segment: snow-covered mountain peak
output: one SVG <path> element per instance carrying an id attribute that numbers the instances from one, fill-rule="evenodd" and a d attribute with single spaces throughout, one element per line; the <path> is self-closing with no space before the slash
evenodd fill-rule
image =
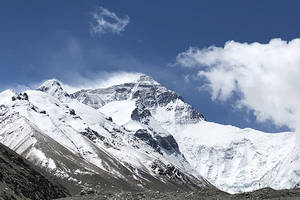
<path id="1" fill-rule="evenodd" d="M 46 81 L 36 90 L 39 90 L 47 93 L 52 96 L 53 96 L 61 100 L 65 98 L 70 96 L 63 88 L 61 83 L 57 80 L 55 79 L 51 79 Z"/>
<path id="2" fill-rule="evenodd" d="M 142 74 L 136 82 L 140 84 L 147 85 L 161 85 L 151 77 L 144 74 Z"/>
<path id="3" fill-rule="evenodd" d="M 128 107 L 131 113 L 136 107 L 145 107 L 145 109 L 149 110 L 154 117 L 163 117 L 165 121 L 173 121 L 177 123 L 195 123 L 199 121 L 204 120 L 204 116 L 188 104 L 184 102 L 183 98 L 175 92 L 168 89 L 160 84 L 152 78 L 146 75 L 140 75 L 139 79 L 133 80 L 127 83 L 116 85 L 106 88 L 81 90 L 71 95 L 71 97 L 76 99 L 81 102 L 101 111 L 108 115 L 112 115 L 113 119 L 117 118 L 119 119 L 122 115 L 120 106 L 124 108 L 122 104 L 131 105 Z M 130 116 L 132 114 L 127 112 L 126 116 Z M 124 120 L 118 120 L 123 123 L 118 125 L 123 125 Z"/>
<path id="4" fill-rule="evenodd" d="M 250 129 L 241 129 L 237 127 L 223 125 L 205 121 L 204 116 L 183 100 L 181 96 L 175 92 L 168 89 L 155 81 L 150 77 L 142 74 L 138 80 L 101 89 L 80 91 L 71 96 L 84 104 L 90 105 L 106 115 L 111 116 L 113 121 L 127 129 L 136 131 L 135 135 L 153 147 L 157 147 L 157 137 L 165 133 L 164 137 L 168 137 L 169 133 L 173 136 L 180 151 L 196 171 L 222 190 L 233 193 L 253 190 L 265 187 L 270 187 L 278 189 L 296 187 L 300 181 L 299 168 L 293 163 L 298 163 L 299 157 L 293 152 L 299 152 L 294 148 L 295 133 L 286 133 L 270 134 Z M 173 143 L 170 139 L 167 143 Z M 176 151 L 176 145 L 172 145 Z"/>
<path id="5" fill-rule="evenodd" d="M 39 88 L 42 90 L 43 89 L 48 89 L 53 87 L 57 87 L 61 89 L 62 89 L 60 81 L 59 81 L 56 79 L 50 79 L 48 80 L 47 80 L 43 83 L 42 84 Z"/>
<path id="6" fill-rule="evenodd" d="M 10 102 L 12 97 L 18 94 L 14 91 L 10 89 L 3 91 L 0 93 L 0 105 L 1 103 L 4 104 L 6 102 Z"/>

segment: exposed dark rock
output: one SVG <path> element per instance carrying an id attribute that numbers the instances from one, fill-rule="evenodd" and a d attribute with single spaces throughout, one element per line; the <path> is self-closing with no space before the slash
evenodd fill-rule
<path id="1" fill-rule="evenodd" d="M 46 114 L 46 111 L 44 110 L 39 109 L 39 108 L 32 104 L 30 104 L 30 108 L 36 112 L 38 113 L 45 114 Z"/>
<path id="2" fill-rule="evenodd" d="M 160 106 L 164 106 L 171 102 L 171 101 L 175 101 L 177 99 L 181 99 L 183 102 L 183 98 L 181 96 L 174 92 L 167 91 L 162 93 L 161 93 L 157 95 L 157 101 Z"/>
<path id="3" fill-rule="evenodd" d="M 153 172 L 165 177 L 170 181 L 177 184 L 188 184 L 186 183 L 197 186 L 196 185 L 197 183 L 193 178 L 193 177 L 188 176 L 184 173 L 182 173 L 180 169 L 171 164 L 166 164 L 160 161 L 160 160 L 156 160 L 152 163 L 151 168 L 153 171 Z"/>
<path id="4" fill-rule="evenodd" d="M 179 146 L 178 145 L 176 141 L 172 135 L 167 135 L 169 136 L 163 137 L 158 135 L 156 136 L 155 137 L 160 147 L 166 150 L 167 153 L 171 154 L 175 153 L 176 154 L 180 154 Z"/>
<path id="5" fill-rule="evenodd" d="M 20 96 L 23 96 L 24 101 L 25 100 L 29 100 L 28 95 L 28 94 L 24 92 L 25 93 L 20 93 Z"/>
<path id="6" fill-rule="evenodd" d="M 19 93 L 21 94 L 17 94 L 17 95 L 12 97 L 12 101 L 21 100 L 23 100 L 28 101 L 29 99 L 27 93 Z"/>
<path id="7" fill-rule="evenodd" d="M 80 195 L 83 195 L 81 196 L 86 195 L 94 194 L 97 192 L 95 190 L 91 189 L 83 189 L 82 191 L 81 189 Z"/>
<path id="8" fill-rule="evenodd" d="M 93 130 L 90 128 L 86 128 L 84 132 L 81 132 L 81 134 L 85 136 L 89 139 L 94 142 L 98 139 L 100 139 L 102 141 L 106 140 L 105 139 L 105 137 L 101 135 L 97 132 Z"/>
<path id="9" fill-rule="evenodd" d="M 136 131 L 134 135 L 138 138 L 140 139 L 150 146 L 158 152 L 161 153 L 161 150 L 157 141 L 152 137 L 150 133 L 148 133 L 148 131 L 144 129 L 140 129 Z"/>
<path id="10" fill-rule="evenodd" d="M 170 135 L 163 137 L 159 135 L 157 135 L 153 138 L 151 134 L 145 129 L 140 129 L 136 131 L 134 135 L 143 141 L 150 146 L 155 150 L 161 154 L 162 154 L 162 149 L 168 154 L 173 154 L 178 155 L 176 154 L 181 154 L 179 147 L 176 141 L 172 135 Z"/>
<path id="11" fill-rule="evenodd" d="M 39 112 L 42 114 L 46 114 L 46 112 L 47 111 L 43 110 Z"/>
<path id="12" fill-rule="evenodd" d="M 145 119 L 150 116 L 151 116 L 151 112 L 149 110 L 141 108 L 135 108 L 132 113 L 131 115 L 131 119 L 137 121 L 146 123 Z"/>
<path id="13" fill-rule="evenodd" d="M 112 122 L 113 122 L 112 117 L 106 117 L 106 120 L 108 120 Z"/>
<path id="14" fill-rule="evenodd" d="M 70 109 L 70 115 L 76 115 L 75 110 L 74 109 Z"/>

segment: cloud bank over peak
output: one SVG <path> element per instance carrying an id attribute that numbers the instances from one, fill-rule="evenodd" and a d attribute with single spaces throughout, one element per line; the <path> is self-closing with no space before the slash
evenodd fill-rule
<path id="1" fill-rule="evenodd" d="M 118 34 L 125 30 L 125 27 L 129 24 L 130 20 L 130 19 L 127 15 L 123 18 L 118 17 L 115 13 L 110 11 L 105 8 L 101 7 L 98 7 L 95 11 L 91 13 L 92 17 L 92 21 L 90 24 L 90 32 L 93 34 L 101 34 L 109 32 L 116 34 Z"/>
<path id="2" fill-rule="evenodd" d="M 138 81 L 142 75 L 146 75 L 141 73 L 136 72 L 120 71 L 109 72 L 101 71 L 101 72 L 90 74 L 86 76 L 79 74 L 73 73 L 71 79 L 59 79 L 53 78 L 25 84 L 5 85 L 0 88 L 0 92 L 5 90 L 10 89 L 17 92 L 23 92 L 26 90 L 35 89 L 39 88 L 43 85 L 48 85 L 53 82 L 58 82 L 67 93 L 71 94 L 77 91 L 84 89 L 94 89 L 111 87 L 111 86 L 134 82 Z"/>
<path id="3" fill-rule="evenodd" d="M 84 77 L 80 75 L 76 75 L 74 79 L 70 82 L 66 83 L 62 82 L 62 86 L 68 93 L 72 93 L 78 91 L 82 89 L 93 89 L 110 87 L 114 85 L 117 85 L 136 81 L 144 74 L 133 72 L 117 71 L 119 72 L 102 72 L 90 77 Z"/>
<path id="4" fill-rule="evenodd" d="M 294 130 L 300 130 L 300 39 L 295 39 L 290 41 L 286 41 L 279 39 L 272 39 L 269 43 L 265 44 L 257 43 L 241 43 L 233 41 L 229 41 L 222 47 L 212 46 L 204 49 L 190 48 L 186 51 L 179 54 L 176 59 L 176 63 L 184 67 L 194 67 L 199 69 L 197 75 L 200 78 L 204 78 L 211 94 L 213 100 L 217 100 L 225 101 L 237 94 L 236 102 L 236 106 L 240 108 L 244 107 L 253 111 L 258 121 L 263 122 L 271 119 L 275 125 L 281 126 L 285 125 Z"/>

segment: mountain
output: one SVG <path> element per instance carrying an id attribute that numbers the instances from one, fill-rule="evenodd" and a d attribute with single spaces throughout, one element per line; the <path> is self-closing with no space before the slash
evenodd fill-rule
<path id="1" fill-rule="evenodd" d="M 93 89 L 84 89 L 71 94 L 71 98 L 76 99 L 81 102 L 100 111 L 111 118 L 113 122 L 126 129 L 135 132 L 143 140 L 151 144 L 146 135 L 150 135 L 154 138 L 160 137 L 161 133 L 167 135 L 178 144 L 178 148 L 172 148 L 181 153 L 195 171 L 221 190 L 233 193 L 252 191 L 260 188 L 269 187 L 276 189 L 293 188 L 299 186 L 300 181 L 299 160 L 299 150 L 295 142 L 296 138 L 295 133 L 291 132 L 285 132 L 274 134 L 262 132 L 247 128 L 242 129 L 228 125 L 223 125 L 206 121 L 204 116 L 184 101 L 182 97 L 176 93 L 169 90 L 148 76 L 142 74 L 138 79 L 121 84 L 105 88 Z M 142 129 L 148 130 L 147 133 L 140 133 Z"/>
<path id="2" fill-rule="evenodd" d="M 22 200 L 29 199 L 38 200 L 42 199 L 45 200 L 63 197 L 69 196 L 68 191 L 62 186 L 49 180 L 44 174 L 39 171 L 30 163 L 25 160 L 20 156 L 8 148 L 1 144 L 0 145 L 0 200 Z"/>
<path id="3" fill-rule="evenodd" d="M 179 94 L 166 88 L 150 77 L 145 75 L 140 75 L 133 80 L 104 88 L 92 89 L 84 89 L 71 94 L 64 90 L 64 85 L 55 79 L 44 82 L 39 88 L 18 93 L 11 90 L 7 90 L 0 93 L 0 142 L 19 154 L 35 165 L 53 175 L 73 194 L 78 194 L 82 189 L 87 190 L 93 189 L 104 191 L 110 191 L 115 188 L 125 191 L 137 191 L 146 190 L 170 192 L 177 191 L 205 190 L 217 191 L 216 187 L 230 193 L 246 192 L 268 187 L 276 189 L 294 188 L 300 186 L 299 156 L 295 133 L 287 132 L 272 134 L 249 129 L 242 129 L 231 126 L 208 122 L 202 114 L 186 102 Z"/>
<path id="4" fill-rule="evenodd" d="M 109 190 L 113 188 L 130 191 L 136 191 L 148 189 L 157 191 L 172 191 L 205 188 L 216 190 L 207 180 L 203 178 L 193 169 L 180 150 L 176 141 L 172 135 L 160 127 L 157 120 L 141 107 L 136 109 L 129 127 L 120 126 L 108 116 L 101 113 L 93 107 L 82 103 L 66 92 L 59 81 L 53 79 L 45 82 L 37 90 L 29 90 L 19 93 L 9 90 L 0 93 L 0 142 L 21 155 L 35 165 L 57 177 L 62 184 L 73 194 L 79 193 L 82 189 Z"/>

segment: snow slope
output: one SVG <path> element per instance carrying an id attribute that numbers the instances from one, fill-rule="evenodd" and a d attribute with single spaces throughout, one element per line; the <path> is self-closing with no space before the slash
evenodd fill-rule
<path id="1" fill-rule="evenodd" d="M 177 127 L 176 138 L 182 151 L 189 162 L 196 170 L 219 188 L 232 193 L 256 190 L 265 187 L 271 187 L 276 189 L 291 188 L 295 187 L 300 179 L 299 175 L 297 175 L 297 169 L 293 164 L 294 160 L 299 158 L 290 155 L 295 151 L 295 133 L 281 133 L 275 134 L 265 133 L 250 129 L 239 129 L 235 127 L 222 125 L 209 122 L 198 122 L 200 123 Z"/>
<path id="2" fill-rule="evenodd" d="M 277 189 L 298 187 L 300 180 L 299 150 L 295 144 L 295 133 L 287 132 L 274 134 L 261 132 L 251 129 L 240 129 L 236 127 L 223 125 L 206 121 L 203 115 L 186 103 L 181 96 L 170 90 L 162 86 L 151 78 L 145 75 L 141 75 L 140 79 L 127 83 L 106 88 L 102 88 L 90 90 L 86 89 L 73 93 L 71 97 L 77 99 L 81 102 L 98 109 L 105 114 L 113 118 L 112 120 L 130 130 L 140 129 L 142 127 L 146 129 L 173 135 L 179 145 L 179 149 L 195 171 L 207 179 L 216 186 L 221 189 L 228 192 L 233 193 L 249 191 L 265 187 L 271 187 Z M 139 111 L 142 118 L 133 116 L 135 110 L 134 105 Z"/>

